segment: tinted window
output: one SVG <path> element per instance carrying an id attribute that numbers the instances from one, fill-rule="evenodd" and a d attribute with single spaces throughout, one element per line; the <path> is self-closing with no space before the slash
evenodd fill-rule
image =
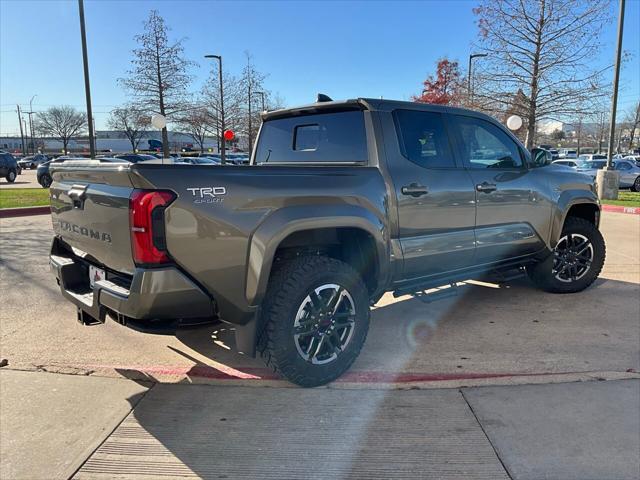
<path id="1" fill-rule="evenodd" d="M 399 142 L 403 155 L 414 163 L 427 168 L 451 168 L 455 166 L 443 120 L 441 114 L 433 112 L 426 112 L 406 110 L 396 110 L 394 114 Z"/>
<path id="2" fill-rule="evenodd" d="M 340 112 L 298 116 L 266 121 L 262 126 L 256 151 L 255 163 L 276 162 L 366 162 L 368 158 L 367 154 L 366 137 L 363 112 L 359 111 Z"/>
<path id="3" fill-rule="evenodd" d="M 616 162 L 615 169 L 618 170 L 627 170 L 631 169 L 631 165 L 629 163 L 625 162 Z"/>
<path id="4" fill-rule="evenodd" d="M 517 144 L 501 129 L 489 122 L 481 119 L 470 117 L 457 116 L 457 127 L 461 140 L 460 149 L 464 162 L 472 168 L 518 168 L 522 166 L 522 162 Z"/>

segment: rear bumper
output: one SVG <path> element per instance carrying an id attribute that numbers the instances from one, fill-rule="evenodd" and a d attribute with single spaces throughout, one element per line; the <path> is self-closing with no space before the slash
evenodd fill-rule
<path id="1" fill-rule="evenodd" d="M 172 266 L 154 269 L 136 269 L 131 279 L 130 285 L 125 286 L 115 278 L 97 281 L 92 288 L 89 282 L 88 263 L 72 254 L 66 254 L 55 249 L 55 239 L 50 258 L 50 266 L 58 281 L 63 296 L 79 308 L 79 319 L 85 323 L 104 322 L 107 313 L 112 313 L 119 322 L 140 330 L 155 331 L 154 325 L 169 321 L 177 326 L 213 321 L 216 317 L 214 303 L 208 295 L 177 268 Z"/>

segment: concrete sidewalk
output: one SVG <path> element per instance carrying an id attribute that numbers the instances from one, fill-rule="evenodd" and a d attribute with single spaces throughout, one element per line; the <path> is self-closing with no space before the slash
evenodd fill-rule
<path id="1" fill-rule="evenodd" d="M 81 376 L 1 370 L 1 478 L 5 479 L 66 478 L 77 470 L 75 479 L 140 478 L 332 478 L 545 479 L 584 479 L 613 480 L 636 479 L 640 476 L 640 380 L 430 390 L 402 389 L 330 389 L 266 388 L 177 384 L 156 384 L 149 390 L 133 381 Z"/>
<path id="2" fill-rule="evenodd" d="M 116 427 L 140 399 L 148 388 L 132 381 L 108 378 L 15 371 L 4 368 L 0 372 L 0 478 L 4 480 L 63 479 L 69 478 Z"/>

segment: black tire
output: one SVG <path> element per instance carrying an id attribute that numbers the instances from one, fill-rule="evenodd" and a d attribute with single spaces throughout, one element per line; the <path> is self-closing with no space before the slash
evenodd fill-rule
<path id="1" fill-rule="evenodd" d="M 45 174 L 41 176 L 40 183 L 43 188 L 49 188 L 52 182 L 52 179 L 50 175 L 49 174 Z"/>
<path id="2" fill-rule="evenodd" d="M 635 192 L 640 192 L 640 176 L 638 176 L 635 180 L 632 186 L 631 185 L 631 190 Z"/>
<path id="3" fill-rule="evenodd" d="M 606 248 L 604 240 L 600 232 L 595 225 L 584 219 L 570 216 L 566 221 L 561 235 L 561 239 L 555 249 L 553 254 L 543 261 L 527 268 L 527 272 L 531 280 L 542 290 L 553 293 L 573 293 L 582 291 L 591 285 L 598 277 L 603 267 L 606 255 Z M 592 258 L 586 262 L 581 255 L 577 255 L 569 248 L 561 248 L 567 245 L 567 238 L 588 239 L 591 246 L 591 251 L 586 253 Z M 555 262 L 561 262 L 564 254 L 568 255 L 571 261 L 561 264 Z M 568 268 L 568 272 L 562 272 Z M 575 266 L 571 266 L 572 261 Z"/>
<path id="4" fill-rule="evenodd" d="M 367 336 L 369 325 L 369 298 L 367 290 L 359 274 L 347 264 L 328 257 L 306 255 L 282 262 L 277 266 L 271 277 L 262 311 L 262 326 L 258 341 L 258 351 L 269 368 L 291 382 L 304 387 L 315 387 L 331 382 L 343 374 L 358 356 Z M 354 306 L 349 315 L 351 329 L 348 338 L 344 329 L 341 334 L 337 330 L 330 332 L 317 330 L 318 324 L 309 327 L 313 334 L 305 333 L 310 342 L 318 341 L 317 350 L 324 352 L 332 349 L 333 360 L 326 360 L 328 353 L 324 353 L 326 363 L 314 363 L 322 358 L 319 352 L 317 357 L 304 359 L 301 343 L 302 334 L 297 338 L 294 330 L 307 327 L 293 325 L 301 311 L 306 323 L 313 324 L 323 311 L 311 299 L 313 293 L 318 300 L 318 290 L 329 286 L 340 287 L 349 294 L 349 298 L 336 287 L 334 298 L 345 298 L 340 302 L 348 307 Z M 333 343 L 343 341 L 341 336 L 347 339 L 343 350 L 334 349 Z M 302 310 L 306 304 L 314 311 Z M 331 328 L 320 325 L 320 329 Z M 322 321 L 328 321 L 327 315 Z M 344 312 L 337 315 L 348 315 Z"/>
<path id="5" fill-rule="evenodd" d="M 15 182 L 16 178 L 17 175 L 15 170 L 11 169 L 13 170 L 9 170 L 5 178 L 6 178 L 7 182 L 11 183 Z"/>

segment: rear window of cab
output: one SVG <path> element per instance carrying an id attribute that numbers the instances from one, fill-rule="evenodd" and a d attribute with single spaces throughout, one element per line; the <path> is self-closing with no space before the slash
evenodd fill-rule
<path id="1" fill-rule="evenodd" d="M 366 163 L 368 159 L 365 124 L 363 112 L 358 110 L 295 116 L 284 118 L 269 120 L 262 125 L 255 155 L 255 164 L 270 163 Z"/>

